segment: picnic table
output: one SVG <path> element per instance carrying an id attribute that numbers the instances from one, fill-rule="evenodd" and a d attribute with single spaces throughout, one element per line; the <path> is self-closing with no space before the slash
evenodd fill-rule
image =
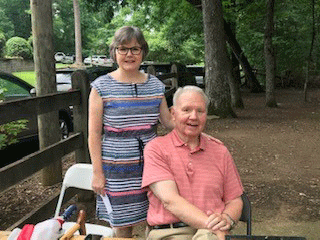
<path id="1" fill-rule="evenodd" d="M 7 240 L 7 239 L 11 232 L 9 231 L 0 231 L 0 240 Z M 105 237 L 101 239 L 106 240 L 131 240 L 129 239 L 134 240 L 134 238 L 117 238 L 109 237 Z M 84 240 L 85 238 L 85 236 L 83 235 L 79 235 L 77 236 L 73 236 L 69 239 L 72 240 Z"/>

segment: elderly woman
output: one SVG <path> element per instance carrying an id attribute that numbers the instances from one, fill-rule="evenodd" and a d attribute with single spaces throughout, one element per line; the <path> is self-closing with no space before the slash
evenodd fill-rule
<path id="1" fill-rule="evenodd" d="M 145 144 L 157 136 L 155 130 L 159 119 L 166 128 L 173 129 L 173 124 L 164 94 L 165 88 L 164 84 L 154 76 L 139 72 L 140 65 L 148 52 L 148 45 L 140 29 L 136 27 L 124 26 L 117 31 L 110 46 L 110 55 L 118 65 L 117 70 L 96 79 L 92 84 L 92 89 L 89 99 L 89 148 L 93 169 L 92 187 L 97 194 L 97 215 L 99 219 L 108 221 L 115 230 L 117 237 L 132 237 L 132 226 L 144 222 L 147 215 L 148 203 L 146 191 L 141 188 L 143 165 L 143 149 Z M 111 204 L 112 211 L 108 211 L 101 196 L 107 196 Z"/>

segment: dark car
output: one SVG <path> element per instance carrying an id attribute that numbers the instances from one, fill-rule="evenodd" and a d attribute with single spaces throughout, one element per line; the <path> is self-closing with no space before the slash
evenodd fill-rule
<path id="1" fill-rule="evenodd" d="M 1 156 L 7 156 L 6 163 L 9 163 L 21 158 L 26 155 L 31 153 L 39 149 L 38 138 L 38 131 L 37 116 L 35 115 L 28 119 L 27 128 L 17 135 L 18 143 L 8 146 L 4 149 L 0 151 Z M 0 89 L 4 90 L 2 94 L 2 101 L 7 101 L 33 97 L 34 87 L 21 79 L 11 74 L 0 72 Z M 69 133 L 73 131 L 72 114 L 72 110 L 69 108 L 59 110 L 59 119 L 61 134 L 61 139 L 68 137 Z M 1 162 L 0 167 L 4 166 L 5 164 Z"/>
<path id="2" fill-rule="evenodd" d="M 196 79 L 194 75 L 187 68 L 184 64 L 178 63 L 174 63 L 177 67 L 178 75 L 178 87 L 182 87 L 186 85 L 197 85 Z M 154 66 L 157 75 L 167 74 L 171 72 L 172 63 L 159 63 L 147 62 L 142 63 L 140 69 L 142 71 L 147 72 L 147 68 L 151 65 Z"/>
<path id="3" fill-rule="evenodd" d="M 191 72 L 192 75 L 195 76 L 196 82 L 199 87 L 204 88 L 205 84 L 205 70 L 203 66 L 191 65 L 187 65 L 189 66 L 186 66 L 188 71 Z"/>

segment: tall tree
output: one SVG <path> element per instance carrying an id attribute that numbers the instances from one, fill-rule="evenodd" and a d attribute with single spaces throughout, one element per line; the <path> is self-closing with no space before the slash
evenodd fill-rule
<path id="1" fill-rule="evenodd" d="M 271 107 L 277 107 L 277 104 L 275 96 L 275 57 L 274 50 L 272 42 L 272 40 L 274 29 L 274 8 L 275 0 L 266 0 L 266 6 L 267 10 L 266 19 L 265 31 L 264 50 L 265 61 L 266 77 L 266 106 Z"/>
<path id="2" fill-rule="evenodd" d="M 73 0 L 74 19 L 75 31 L 75 46 L 76 60 L 74 66 L 79 68 L 83 66 L 82 57 L 82 50 L 81 25 L 81 21 L 80 8 L 78 0 Z"/>
<path id="3" fill-rule="evenodd" d="M 227 61 L 228 57 L 225 38 L 223 14 L 221 2 L 220 0 L 202 0 L 203 22 L 204 26 L 205 46 L 205 58 L 206 72 L 205 74 L 206 78 L 205 89 L 210 101 L 208 110 L 208 114 L 214 114 L 223 117 L 235 117 L 235 114 L 231 106 L 230 90 L 229 89 L 227 76 L 230 69 L 225 67 L 231 65 Z"/>
<path id="4" fill-rule="evenodd" d="M 55 65 L 54 57 L 53 40 L 52 6 L 52 0 L 31 0 L 32 18 L 32 27 L 33 37 L 34 55 L 35 69 L 37 81 L 37 96 L 41 96 L 50 93 L 56 92 Z M 59 120 L 58 111 L 42 114 L 38 116 L 39 138 L 40 150 L 60 140 Z M 62 179 L 62 169 L 61 162 L 58 161 L 42 170 L 42 183 L 45 185 L 52 185 L 61 181 Z"/>

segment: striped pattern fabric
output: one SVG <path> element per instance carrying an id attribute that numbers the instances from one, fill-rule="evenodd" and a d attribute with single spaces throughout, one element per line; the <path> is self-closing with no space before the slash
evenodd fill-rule
<path id="1" fill-rule="evenodd" d="M 102 144 L 102 155 L 103 167 L 106 179 L 106 192 L 110 200 L 112 207 L 112 211 L 109 215 L 100 196 L 97 196 L 97 217 L 102 220 L 108 221 L 114 227 L 128 226 L 133 225 L 146 220 L 148 206 L 148 202 L 146 192 L 141 187 L 143 164 L 143 149 L 144 145 L 156 136 L 155 130 L 159 118 L 160 104 L 164 95 L 165 88 L 163 83 L 154 76 L 150 75 L 145 83 L 137 84 L 122 83 L 117 81 L 107 74 L 96 79 L 91 86 L 97 90 L 103 100 L 104 108 L 103 120 L 104 134 Z"/>

